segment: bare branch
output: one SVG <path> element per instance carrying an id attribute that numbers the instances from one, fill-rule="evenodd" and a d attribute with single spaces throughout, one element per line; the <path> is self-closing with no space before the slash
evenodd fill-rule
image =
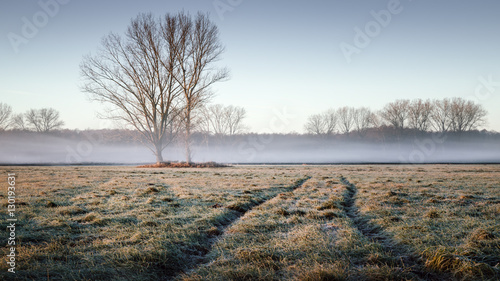
<path id="1" fill-rule="evenodd" d="M 5 130 L 10 126 L 11 120 L 12 111 L 12 107 L 6 104 L 2 103 L 0 103 L 0 130 Z"/>

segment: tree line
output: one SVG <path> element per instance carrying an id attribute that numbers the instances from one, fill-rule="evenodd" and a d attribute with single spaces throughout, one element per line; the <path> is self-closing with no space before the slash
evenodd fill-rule
<path id="1" fill-rule="evenodd" d="M 337 133 L 347 134 L 355 132 L 362 136 L 366 133 L 368 128 L 374 128 L 384 126 L 390 126 L 397 130 L 410 129 L 422 132 L 456 132 L 458 133 L 475 130 L 486 123 L 486 118 L 487 112 L 483 106 L 462 98 L 446 98 L 441 100 L 401 99 L 388 103 L 379 111 L 373 111 L 366 107 L 355 108 L 353 107 L 343 107 L 336 109 L 330 109 L 322 113 L 309 116 L 304 127 L 306 133 L 316 135 L 329 135 Z"/>
<path id="2" fill-rule="evenodd" d="M 14 114 L 10 105 L 0 102 L 0 130 L 14 129 L 19 130 L 33 131 L 43 133 L 61 129 L 65 122 L 60 119 L 60 113 L 56 110 L 52 108 L 31 109 L 23 113 Z"/>
<path id="3" fill-rule="evenodd" d="M 242 123 L 246 117 L 246 110 L 242 107 L 230 105 L 216 104 L 210 104 L 202 106 L 193 113 L 193 132 L 209 135 L 218 136 L 231 136 L 243 133 L 249 128 Z M 14 114 L 10 105 L 0 102 L 0 131 L 8 130 L 31 131 L 42 133 L 51 132 L 61 130 L 65 123 L 60 117 L 60 113 L 56 110 L 52 108 L 31 109 L 24 113 Z M 127 133 L 127 130 L 122 131 Z"/>

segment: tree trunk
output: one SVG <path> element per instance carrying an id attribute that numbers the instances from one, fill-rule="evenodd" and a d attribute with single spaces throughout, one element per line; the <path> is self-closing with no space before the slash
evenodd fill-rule
<path id="1" fill-rule="evenodd" d="M 191 150 L 189 142 L 187 140 L 186 144 L 186 148 L 184 149 L 186 149 L 185 154 L 186 152 L 186 161 L 187 163 L 191 163 Z"/>
<path id="2" fill-rule="evenodd" d="M 189 110 L 186 115 L 185 126 L 186 124 L 185 139 L 185 151 L 186 161 L 188 164 L 191 163 L 191 146 L 190 148 L 191 142 L 190 144 L 191 138 L 191 118 Z"/>
<path id="3" fill-rule="evenodd" d="M 185 141 L 185 151 L 186 161 L 187 163 L 191 163 L 191 151 L 190 142 L 191 138 L 190 133 L 190 127 L 188 124 L 186 128 Z"/>
<path id="4" fill-rule="evenodd" d="M 155 146 L 156 150 L 155 154 L 156 156 L 156 162 L 157 164 L 161 164 L 163 162 L 163 158 L 162 153 L 161 145 L 156 144 Z"/>

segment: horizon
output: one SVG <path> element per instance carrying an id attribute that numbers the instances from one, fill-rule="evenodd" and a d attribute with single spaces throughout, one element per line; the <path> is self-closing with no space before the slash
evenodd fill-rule
<path id="1" fill-rule="evenodd" d="M 3 1 L 1 24 L 0 56 L 4 64 L 0 69 L 2 102 L 12 106 L 14 113 L 23 113 L 32 108 L 51 107 L 59 111 L 67 129 L 104 129 L 117 127 L 113 123 L 96 117 L 105 107 L 89 100 L 79 88 L 81 81 L 79 66 L 84 55 L 97 52 L 101 38 L 111 32 L 122 34 L 132 19 L 140 13 L 154 11 L 155 17 L 184 10 L 193 14 L 198 11 L 210 13 L 211 18 L 220 30 L 221 43 L 227 48 L 219 64 L 231 69 L 231 79 L 213 86 L 216 95 L 211 103 L 244 107 L 247 111 L 245 122 L 253 133 L 302 133 L 308 116 L 344 106 L 360 107 L 367 106 L 376 111 L 395 99 L 437 99 L 459 97 L 477 102 L 488 111 L 486 130 L 500 132 L 500 112 L 496 111 L 500 104 L 500 79 L 500 36 L 493 36 L 500 21 L 495 12 L 499 10 L 500 3 L 493 1 L 472 2 L 460 1 L 434 3 L 411 1 L 368 1 L 332 2 L 274 1 L 270 3 L 259 1 L 168 1 L 150 1 L 141 3 L 134 1 L 81 2 L 71 1 L 42 0 L 34 2 Z M 270 119 L 286 114 L 291 119 L 277 130 L 270 125 Z M 35 27 L 30 31 L 28 26 L 31 22 Z"/>

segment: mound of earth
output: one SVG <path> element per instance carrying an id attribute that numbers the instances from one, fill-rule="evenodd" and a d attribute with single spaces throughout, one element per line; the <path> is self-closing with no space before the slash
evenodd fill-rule
<path id="1" fill-rule="evenodd" d="M 215 168 L 228 167 L 230 166 L 214 162 L 195 163 L 179 162 L 161 162 L 163 163 L 158 163 L 147 165 L 138 166 L 138 168 Z"/>

